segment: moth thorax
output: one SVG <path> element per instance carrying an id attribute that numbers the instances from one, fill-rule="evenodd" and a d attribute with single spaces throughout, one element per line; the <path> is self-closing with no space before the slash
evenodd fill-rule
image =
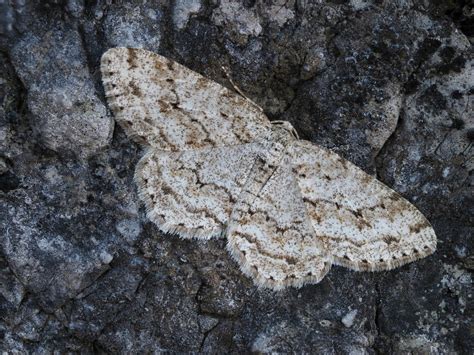
<path id="1" fill-rule="evenodd" d="M 272 121 L 272 140 L 280 143 L 284 146 L 288 145 L 288 143 L 298 138 L 297 134 L 295 130 L 289 122 L 285 121 Z"/>

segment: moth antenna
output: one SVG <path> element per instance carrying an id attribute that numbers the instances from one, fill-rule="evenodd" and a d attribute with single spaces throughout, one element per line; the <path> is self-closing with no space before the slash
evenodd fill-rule
<path id="1" fill-rule="evenodd" d="M 243 93 L 240 89 L 234 82 L 232 79 L 228 69 L 225 67 L 223 66 L 221 67 L 226 77 L 229 81 L 233 87 L 235 91 L 239 94 L 255 107 L 260 111 L 263 112 L 263 110 L 259 105 L 254 102 Z"/>

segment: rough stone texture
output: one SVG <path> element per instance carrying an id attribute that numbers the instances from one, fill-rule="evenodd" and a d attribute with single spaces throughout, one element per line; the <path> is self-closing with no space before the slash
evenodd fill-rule
<path id="1" fill-rule="evenodd" d="M 181 30 L 185 28 L 189 19 L 191 15 L 199 13 L 201 6 L 201 0 L 176 0 L 175 5 L 173 9 L 173 19 L 174 25 L 177 29 Z"/>
<path id="2" fill-rule="evenodd" d="M 88 66 L 79 33 L 74 28 L 67 25 L 59 24 L 38 32 L 26 32 L 15 45 L 10 53 L 12 62 L 27 91 L 27 104 L 32 116 L 32 127 L 37 131 L 39 138 L 46 147 L 58 152 L 73 152 L 80 156 L 87 156 L 93 154 L 108 144 L 112 135 L 113 123 L 112 119 L 107 113 L 106 108 L 97 95 L 88 70 Z"/>
<path id="3" fill-rule="evenodd" d="M 113 5 L 106 8 L 96 9 L 96 17 L 105 16 L 102 23 L 103 33 L 106 39 L 106 43 L 108 47 L 118 47 L 116 46 L 139 48 L 145 48 L 154 51 L 159 51 L 160 47 L 161 36 L 160 23 L 162 19 L 162 13 L 159 6 L 152 6 L 148 5 L 138 6 L 132 3 L 128 4 L 125 2 L 126 5 Z"/>
<path id="4" fill-rule="evenodd" d="M 54 1 L 4 1 L 0 8 L 0 349 L 9 352 L 149 352 L 158 350 L 227 353 L 231 352 L 412 353 L 472 353 L 474 349 L 472 271 L 474 250 L 473 152 L 474 136 L 473 11 L 467 1 L 414 2 L 410 1 L 282 1 L 266 2 L 194 1 L 192 10 L 183 11 L 179 1 L 131 1 L 126 6 L 106 1 Z M 111 130 L 97 68 L 102 51 L 113 45 L 134 45 L 157 51 L 230 87 L 221 66 L 227 67 L 234 82 L 272 118 L 290 120 L 302 137 L 332 148 L 399 191 L 425 213 L 439 236 L 438 251 L 431 257 L 386 273 L 358 273 L 335 267 L 320 284 L 275 293 L 255 288 L 225 253 L 223 241 L 195 242 L 162 235 L 145 217 L 132 180 L 134 166 L 143 152 L 117 128 L 111 142 L 107 141 Z M 70 121 L 52 119 L 59 113 L 69 115 Z M 61 93 L 62 100 L 52 102 L 51 93 Z M 68 107 L 67 103 L 84 102 L 88 104 Z"/>

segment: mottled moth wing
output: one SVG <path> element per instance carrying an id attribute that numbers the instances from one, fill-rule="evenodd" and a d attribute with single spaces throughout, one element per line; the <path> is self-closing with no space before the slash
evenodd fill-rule
<path id="1" fill-rule="evenodd" d="M 226 233 L 228 239 L 227 248 L 245 273 L 253 278 L 257 284 L 277 290 L 287 286 L 300 286 L 306 283 L 317 283 L 325 276 L 333 263 L 357 270 L 384 270 L 405 264 L 433 253 L 436 248 L 436 236 L 427 219 L 412 205 L 395 192 L 338 155 L 311 143 L 295 139 L 291 124 L 279 121 L 279 127 L 273 126 L 255 104 L 218 84 L 173 61 L 143 49 L 113 48 L 104 54 L 100 63 L 106 96 L 116 119 L 128 135 L 149 148 L 136 167 L 135 177 L 140 195 L 146 204 L 148 217 L 164 231 L 190 237 L 206 239 Z"/>
<path id="2" fill-rule="evenodd" d="M 289 148 L 289 152 L 292 157 L 293 172 L 312 225 L 317 238 L 323 241 L 329 252 L 334 258 L 334 263 L 356 270 L 366 271 L 387 270 L 429 255 L 436 250 L 436 236 L 430 224 L 420 211 L 397 193 L 335 153 L 306 141 L 295 141 Z"/>
<path id="3" fill-rule="evenodd" d="M 291 157 L 283 151 L 279 159 L 267 159 L 259 157 L 249 176 L 248 181 L 231 215 L 227 232 L 228 243 L 227 248 L 245 274 L 253 279 L 259 286 L 263 286 L 278 290 L 288 286 L 299 287 L 306 283 L 318 283 L 330 269 L 331 261 L 325 250 L 324 246 L 317 237 L 309 219 L 298 186 L 291 169 Z"/>
<path id="4" fill-rule="evenodd" d="M 162 56 L 142 49 L 124 48 L 111 48 L 102 56 L 101 63 L 102 78 L 107 99 L 116 119 L 128 135 L 138 142 L 158 149 L 174 151 L 216 146 L 229 146 L 251 142 L 269 130 L 271 124 L 264 114 L 251 102 L 226 88 L 179 64 Z"/>
<path id="5" fill-rule="evenodd" d="M 139 188 L 139 193 L 146 206 L 149 219 L 155 223 L 164 232 L 175 233 L 185 238 L 194 238 L 207 239 L 221 235 L 227 223 L 232 209 L 241 192 L 258 153 L 262 148 L 258 142 L 228 147 L 207 148 L 178 152 L 162 151 L 151 148 L 140 161 L 137 166 L 135 174 L 135 180 Z"/>

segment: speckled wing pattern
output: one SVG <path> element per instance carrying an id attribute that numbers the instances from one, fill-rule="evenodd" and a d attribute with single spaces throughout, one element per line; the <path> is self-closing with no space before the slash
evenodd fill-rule
<path id="1" fill-rule="evenodd" d="M 257 106 L 230 90 L 175 62 L 157 54 L 141 49 L 136 49 L 119 47 L 110 49 L 103 54 L 101 61 L 102 79 L 108 103 L 114 114 L 116 121 L 120 124 L 127 134 L 139 143 L 163 150 L 182 150 L 195 149 L 213 146 L 229 146 L 252 142 L 270 129 L 270 122 Z"/>
<path id="2" fill-rule="evenodd" d="M 135 176 L 141 198 L 146 203 L 148 217 L 166 232 L 176 233 L 185 238 L 195 238 L 208 239 L 221 234 L 226 223 L 234 200 L 238 197 L 241 181 L 245 181 L 245 173 L 254 162 L 254 156 L 259 146 L 256 142 L 271 131 L 271 123 L 256 105 L 241 96 L 189 69 L 160 55 L 145 50 L 119 47 L 108 50 L 101 58 L 101 70 L 107 99 L 117 121 L 128 135 L 137 142 L 148 147 L 148 152 L 138 163 Z"/>
<path id="3" fill-rule="evenodd" d="M 262 148 L 258 142 L 226 147 L 214 147 L 192 150 L 172 152 L 153 149 L 149 149 L 137 166 L 135 173 L 135 180 L 139 188 L 139 193 L 146 206 L 149 219 L 156 223 L 164 232 L 175 233 L 185 238 L 194 238 L 207 239 L 222 235 L 233 207 L 239 196 L 258 153 Z"/>
<path id="4" fill-rule="evenodd" d="M 324 244 L 334 259 L 334 263 L 356 270 L 365 271 L 388 270 L 431 254 L 436 250 L 436 236 L 430 224 L 421 212 L 397 193 L 339 155 L 309 142 L 300 140 L 293 143 L 288 150 L 291 157 L 292 171 L 295 177 L 315 233 Z"/>
<path id="5" fill-rule="evenodd" d="M 287 152 L 283 151 L 279 160 L 272 157 L 265 159 L 259 159 L 253 168 L 246 185 L 232 213 L 228 226 L 227 235 L 228 241 L 227 248 L 236 261 L 240 264 L 241 270 L 247 275 L 253 278 L 257 284 L 277 290 L 290 286 L 298 287 L 306 283 L 317 283 L 324 277 L 331 267 L 331 256 L 327 254 L 327 250 L 321 239 L 315 234 L 309 218 L 296 180 L 291 169 L 291 157 Z"/>
<path id="6" fill-rule="evenodd" d="M 436 236 L 429 222 L 415 207 L 395 192 L 338 155 L 309 142 L 298 140 L 289 122 L 271 123 L 255 104 L 177 63 L 156 54 L 140 49 L 114 48 L 102 55 L 101 67 L 106 96 L 117 120 L 129 136 L 147 147 L 147 152 L 137 165 L 135 176 L 140 196 L 147 208 L 147 215 L 161 230 L 187 238 L 207 239 L 222 235 L 226 236 L 228 250 L 246 275 L 250 276 L 258 285 L 278 290 L 288 286 L 299 287 L 307 283 L 317 283 L 326 275 L 332 264 L 345 266 L 355 270 L 373 271 L 390 269 L 431 254 L 436 248 Z"/>

